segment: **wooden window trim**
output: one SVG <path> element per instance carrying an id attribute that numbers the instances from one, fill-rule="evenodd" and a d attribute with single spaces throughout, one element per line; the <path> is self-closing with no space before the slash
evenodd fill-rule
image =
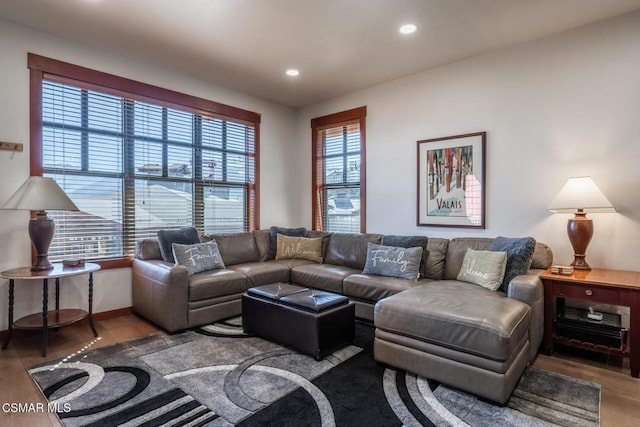
<path id="1" fill-rule="evenodd" d="M 167 107 L 179 107 L 196 114 L 248 124 L 254 126 L 254 154 L 255 170 L 254 183 L 247 186 L 248 191 L 255 190 L 251 198 L 248 194 L 247 215 L 250 231 L 259 229 L 260 195 L 260 161 L 260 130 L 261 114 L 141 82 L 31 53 L 28 53 L 27 63 L 30 71 L 30 176 L 43 176 L 42 105 L 42 80 L 50 80 L 62 83 L 68 83 L 85 88 L 146 102 L 150 102 Z M 133 257 L 128 255 L 123 257 L 95 260 L 104 269 L 131 267 Z M 32 259 L 36 257 L 32 248 Z"/>
<path id="2" fill-rule="evenodd" d="M 366 233 L 366 106 L 360 107 L 324 116 L 311 119 L 312 137 L 312 229 L 323 231 L 322 218 L 320 211 L 323 204 L 321 197 L 321 188 L 325 185 L 322 181 L 322 177 L 318 175 L 318 162 L 322 162 L 322 145 L 318 138 L 319 132 L 327 128 L 342 126 L 355 123 L 360 123 L 360 155 L 361 159 L 360 170 L 360 233 Z"/>
<path id="3" fill-rule="evenodd" d="M 214 114 L 223 118 L 235 120 L 243 120 L 250 123 L 260 124 L 261 115 L 257 113 L 164 88 L 144 83 L 76 65 L 30 53 L 28 53 L 28 69 L 40 71 L 53 79 L 63 83 L 73 82 L 77 85 L 79 81 L 93 86 L 85 87 L 91 89 L 98 87 L 103 92 L 107 89 L 114 95 L 129 97 L 141 101 L 166 102 L 169 107 L 181 106 L 193 112 Z"/>

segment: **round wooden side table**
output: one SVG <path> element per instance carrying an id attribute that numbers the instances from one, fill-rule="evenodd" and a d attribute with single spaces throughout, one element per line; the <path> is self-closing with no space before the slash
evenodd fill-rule
<path id="1" fill-rule="evenodd" d="M 99 337 L 94 325 L 92 313 L 93 309 L 93 272 L 100 270 L 100 265 L 93 263 L 86 263 L 76 266 L 66 266 L 61 263 L 53 263 L 53 268 L 45 271 L 31 271 L 31 266 L 11 269 L 0 273 L 0 277 L 9 279 L 9 293 L 8 330 L 2 346 L 3 350 L 7 348 L 12 335 L 13 329 L 28 329 L 33 330 L 42 329 L 42 356 L 45 357 L 47 353 L 48 329 L 66 326 L 88 317 L 90 326 L 94 336 Z M 43 280 L 43 299 L 42 312 L 28 315 L 17 320 L 13 321 L 14 297 L 15 280 Z M 89 274 L 88 311 L 81 309 L 60 309 L 60 278 Z M 55 310 L 48 310 L 48 279 L 55 279 Z"/>

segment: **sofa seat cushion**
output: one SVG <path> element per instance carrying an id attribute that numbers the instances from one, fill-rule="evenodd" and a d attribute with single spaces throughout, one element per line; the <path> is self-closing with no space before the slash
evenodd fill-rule
<path id="1" fill-rule="evenodd" d="M 195 274 L 189 278 L 189 301 L 192 302 L 212 298 L 235 294 L 242 294 L 247 288 L 248 280 L 244 274 L 228 269 L 220 269 L 202 272 Z"/>
<path id="2" fill-rule="evenodd" d="M 424 277 L 437 280 L 443 279 L 445 266 L 446 255 L 449 243 L 449 239 L 443 238 L 432 238 L 434 237 L 428 239 L 427 248 L 426 271 Z"/>
<path id="3" fill-rule="evenodd" d="M 419 280 L 419 281 L 365 274 L 354 274 L 345 278 L 343 282 L 343 289 L 344 295 L 358 299 L 371 302 L 375 302 L 415 286 L 424 284 L 430 281 L 430 279 Z"/>
<path id="4" fill-rule="evenodd" d="M 248 287 L 253 287 L 282 282 L 289 282 L 290 276 L 290 270 L 287 265 L 278 263 L 271 261 L 266 261 L 264 262 L 256 262 L 237 264 L 229 267 L 229 269 L 240 273 L 247 277 L 248 281 Z"/>
<path id="5" fill-rule="evenodd" d="M 320 289 L 342 294 L 343 292 L 343 280 L 350 275 L 362 272 L 356 269 L 344 266 L 340 266 L 329 264 L 314 264 L 299 265 L 291 270 L 291 282 L 302 286 L 316 289 Z"/>
<path id="6" fill-rule="evenodd" d="M 517 300 L 505 297 L 500 294 L 472 284 L 450 280 L 445 280 L 415 287 L 379 301 L 375 307 L 374 321 L 377 328 L 456 350 L 500 361 L 509 360 L 527 334 L 530 322 L 530 309 L 528 305 Z"/>

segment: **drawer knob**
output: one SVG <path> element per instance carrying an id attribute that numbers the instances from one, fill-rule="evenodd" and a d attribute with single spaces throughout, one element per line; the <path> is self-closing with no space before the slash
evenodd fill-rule
<path id="1" fill-rule="evenodd" d="M 585 293 L 587 296 L 591 296 L 593 293 L 593 291 L 589 289 L 587 289 L 586 291 L 585 289 Z"/>

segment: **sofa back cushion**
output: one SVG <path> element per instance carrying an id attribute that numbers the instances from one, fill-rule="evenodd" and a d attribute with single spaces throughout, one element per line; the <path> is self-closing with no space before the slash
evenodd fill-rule
<path id="1" fill-rule="evenodd" d="M 259 255 L 259 260 L 264 261 L 268 260 L 270 249 L 270 234 L 269 230 L 257 230 L 253 232 L 256 244 L 258 249 Z"/>
<path id="2" fill-rule="evenodd" d="M 204 242 L 214 240 L 217 244 L 223 263 L 227 266 L 244 263 L 252 262 L 256 262 L 260 260 L 260 256 L 253 232 L 246 233 L 221 234 L 207 235 L 202 235 L 200 239 Z"/>
<path id="3" fill-rule="evenodd" d="M 326 257 L 327 249 L 329 243 L 330 237 L 333 234 L 330 232 L 314 230 L 307 230 L 307 237 L 310 238 L 322 238 L 322 255 L 323 259 Z"/>
<path id="4" fill-rule="evenodd" d="M 367 248 L 368 243 L 380 244 L 383 236 L 379 234 L 359 234 L 335 233 L 330 236 L 324 261 L 325 263 L 330 264 L 349 267 L 362 270 L 366 262 Z"/>
<path id="5" fill-rule="evenodd" d="M 427 246 L 427 253 L 425 277 L 431 279 L 438 280 L 442 280 L 444 276 L 444 272 L 446 256 L 449 240 L 445 238 L 435 238 L 431 237 L 428 241 Z"/>
<path id="6" fill-rule="evenodd" d="M 484 250 L 489 246 L 493 239 L 489 238 L 455 238 L 450 240 L 448 244 L 443 278 L 447 280 L 456 280 L 461 268 L 467 249 Z"/>
<path id="7" fill-rule="evenodd" d="M 427 253 L 428 237 L 426 236 L 410 236 L 388 235 L 384 235 L 382 241 L 382 245 L 395 247 L 408 248 L 413 248 L 418 247 L 422 248 L 421 259 L 419 269 L 420 277 L 426 277 L 427 259 L 428 251 Z"/>

